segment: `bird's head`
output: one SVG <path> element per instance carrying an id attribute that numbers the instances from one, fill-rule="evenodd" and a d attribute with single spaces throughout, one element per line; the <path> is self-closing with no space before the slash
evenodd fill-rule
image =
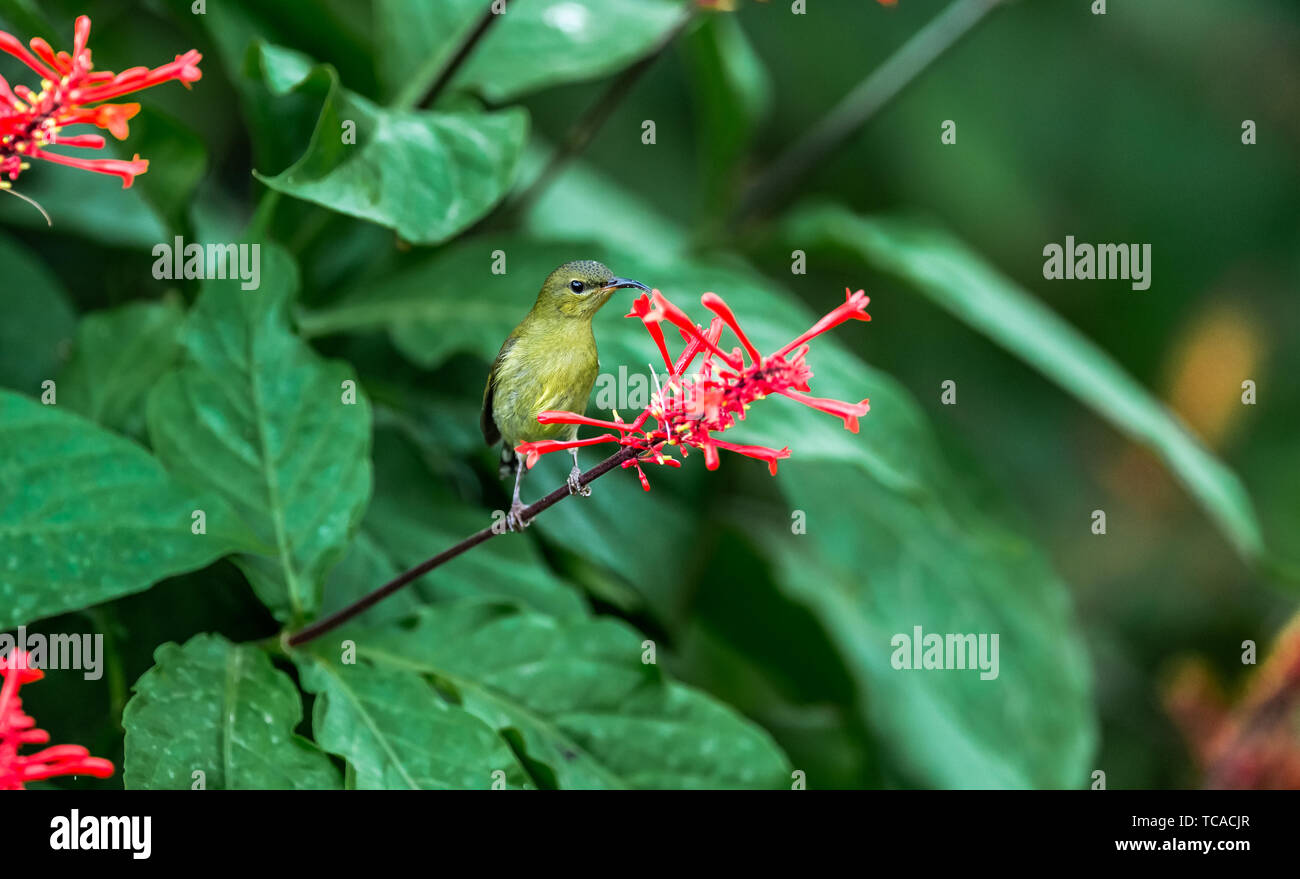
<path id="1" fill-rule="evenodd" d="M 548 276 L 539 293 L 537 307 L 556 312 L 566 317 L 590 319 L 617 289 L 634 288 L 649 292 L 649 287 L 637 281 L 615 276 L 603 263 L 591 260 L 579 260 L 563 264 Z"/>

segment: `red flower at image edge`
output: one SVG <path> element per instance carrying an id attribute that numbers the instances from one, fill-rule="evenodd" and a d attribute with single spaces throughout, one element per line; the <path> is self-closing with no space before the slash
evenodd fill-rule
<path id="1" fill-rule="evenodd" d="M 728 305 L 714 293 L 705 293 L 700 302 L 715 315 L 708 329 L 700 328 L 657 290 L 638 298 L 627 317 L 640 317 L 656 344 L 669 371 L 665 383 L 657 386 L 646 409 L 632 422 L 624 422 L 615 411 L 613 422 L 568 412 L 547 410 L 538 415 L 538 422 L 594 426 L 616 432 L 585 439 L 526 442 L 515 447 L 530 469 L 541 455 L 564 449 L 611 442 L 639 451 L 621 466 L 636 468 L 643 487 L 649 491 L 649 482 L 640 464 L 653 463 L 676 467 L 682 462 L 665 454 L 665 446 L 680 446 L 684 458 L 692 447 L 703 452 L 707 469 L 717 469 L 719 448 L 769 462 L 769 471 L 775 475 L 778 460 L 789 457 L 790 449 L 731 443 L 715 437 L 743 419 L 752 402 L 776 393 L 842 419 L 847 430 L 858 431 L 858 418 L 869 411 L 869 400 L 853 403 L 807 395 L 812 371 L 806 362 L 807 342 L 847 320 L 871 320 L 865 309 L 869 301 L 863 291 L 846 292 L 846 301 L 773 354 L 763 356 L 745 335 Z M 665 320 L 678 328 L 687 344 L 676 361 L 669 354 L 661 325 Z M 733 331 L 743 347 L 724 352 L 717 344 L 725 325 Z M 702 359 L 695 374 L 686 375 L 697 358 Z M 650 418 L 656 425 L 647 429 Z"/>
<path id="2" fill-rule="evenodd" d="M 102 149 L 106 139 L 96 134 L 65 136 L 59 133 L 64 126 L 86 123 L 107 130 L 119 140 L 128 136 L 128 121 L 140 111 L 139 103 L 100 103 L 174 79 L 188 86 L 202 77 L 198 65 L 202 55 L 193 49 L 176 57 L 174 61 L 153 69 L 137 67 L 116 74 L 106 71 L 94 71 L 87 43 L 92 22 L 85 14 L 76 19 L 73 53 L 55 52 L 46 41 L 36 37 L 30 41 L 30 51 L 14 36 L 0 30 L 0 50 L 23 62 L 41 77 L 39 93 L 19 84 L 11 89 L 8 82 L 0 76 L 0 188 L 8 188 L 28 166 L 27 160 L 34 158 L 122 178 L 124 188 L 131 186 L 135 176 L 147 172 L 148 162 L 137 155 L 131 160 L 89 159 L 48 152 L 45 148 L 52 145 Z"/>
<path id="3" fill-rule="evenodd" d="M 45 744 L 50 737 L 47 731 L 36 728 L 34 719 L 23 712 L 18 692 L 23 684 L 39 680 L 45 675 L 41 670 L 29 667 L 27 653 L 14 649 L 7 658 L 0 657 L 0 678 L 4 678 L 0 690 L 0 790 L 22 790 L 25 783 L 63 775 L 88 775 L 107 779 L 114 771 L 114 765 L 106 759 L 90 756 L 88 749 L 78 745 L 60 745 L 47 747 L 32 754 L 20 755 L 18 750 L 26 745 Z"/>

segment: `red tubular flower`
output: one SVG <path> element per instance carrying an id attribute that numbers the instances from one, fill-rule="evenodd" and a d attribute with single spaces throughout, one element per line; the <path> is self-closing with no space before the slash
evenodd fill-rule
<path id="1" fill-rule="evenodd" d="M 516 449 L 530 469 L 543 453 L 610 442 L 638 451 L 621 466 L 636 468 L 644 489 L 650 486 L 641 464 L 654 463 L 677 467 L 681 462 L 665 454 L 665 447 L 680 446 L 684 458 L 692 448 L 703 452 L 707 469 L 717 469 L 719 448 L 768 462 L 770 473 L 776 474 L 778 460 L 789 457 L 791 450 L 726 442 L 715 436 L 743 419 L 752 402 L 776 393 L 842 419 L 847 430 L 858 432 L 858 418 L 869 411 L 869 400 L 853 403 L 806 395 L 813 372 L 806 362 L 809 340 L 848 320 L 871 320 L 865 309 L 869 301 L 863 291 L 846 291 L 846 301 L 776 352 L 763 356 L 743 331 L 731 309 L 717 294 L 704 293 L 701 303 L 716 315 L 707 329 L 698 326 L 658 291 L 639 297 L 627 317 L 639 317 L 659 349 L 669 373 L 665 383 L 657 387 L 647 408 L 632 422 L 625 422 L 615 412 L 613 422 L 568 412 L 546 410 L 537 416 L 540 424 L 560 423 L 598 427 L 610 432 L 591 438 L 567 441 L 551 440 L 521 443 Z M 670 356 L 661 325 L 665 321 L 677 327 L 687 345 L 676 361 Z M 741 346 L 728 352 L 718 345 L 723 329 L 731 329 Z M 695 375 L 685 372 L 699 359 Z M 653 418 L 654 427 L 645 426 Z"/>
<path id="2" fill-rule="evenodd" d="M 78 745 L 51 746 L 32 754 L 18 755 L 19 749 L 25 745 L 47 743 L 50 737 L 46 731 L 36 728 L 34 719 L 23 712 L 18 692 L 23 684 L 39 680 L 45 675 L 41 670 L 29 667 L 27 654 L 15 648 L 7 659 L 0 656 L 0 676 L 3 680 L 0 690 L 0 790 L 22 790 L 26 782 L 41 780 L 61 775 L 89 775 L 104 779 L 112 775 L 114 767 L 110 761 L 90 755 L 87 749 Z"/>
<path id="3" fill-rule="evenodd" d="M 119 141 L 128 135 L 128 120 L 139 112 L 139 103 L 105 104 L 98 103 L 175 79 L 186 86 L 202 77 L 198 65 L 201 55 L 194 49 L 155 69 L 136 67 L 117 74 L 105 71 L 94 71 L 87 43 L 92 22 L 85 14 L 76 18 L 73 53 L 55 52 L 42 38 L 31 39 L 30 50 L 12 35 L 0 30 L 0 50 L 23 62 L 41 77 L 39 93 L 23 85 L 12 87 L 0 76 L 0 179 L 0 188 L 9 188 L 32 157 L 121 178 L 124 188 L 131 186 L 135 176 L 147 172 L 148 162 L 137 155 L 131 160 L 83 158 L 45 151 L 45 146 L 56 145 L 101 149 L 105 139 L 96 135 L 64 136 L 59 133 L 64 126 L 87 123 L 109 131 Z"/>

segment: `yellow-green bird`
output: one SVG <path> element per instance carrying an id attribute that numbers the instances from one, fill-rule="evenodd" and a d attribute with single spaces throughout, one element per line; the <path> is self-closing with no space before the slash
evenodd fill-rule
<path id="1" fill-rule="evenodd" d="M 488 446 L 502 440 L 501 466 L 503 478 L 513 469 L 515 480 L 513 499 L 507 525 L 515 531 L 529 524 L 521 518 L 520 488 L 524 466 L 513 450 L 520 442 L 572 439 L 577 431 L 576 425 L 537 423 L 540 411 L 561 410 L 583 413 L 599 370 L 598 353 L 592 329 L 592 318 L 618 288 L 650 290 L 642 283 L 613 275 L 604 264 L 589 259 L 562 264 L 547 277 L 531 310 L 505 340 L 491 368 L 484 393 L 480 425 Z M 571 450 L 575 462 L 567 481 L 571 493 L 590 494 L 590 489 L 581 489 L 577 480 L 581 472 L 576 448 Z"/>

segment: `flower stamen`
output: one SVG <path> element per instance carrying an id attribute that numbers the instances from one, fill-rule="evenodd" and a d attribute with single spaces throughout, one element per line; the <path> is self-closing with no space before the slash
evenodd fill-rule
<path id="1" fill-rule="evenodd" d="M 56 52 L 42 38 L 31 39 L 30 51 L 14 36 L 0 30 L 0 50 L 16 58 L 40 76 L 40 92 L 35 92 L 22 84 L 12 87 L 0 76 L 0 176 L 12 183 L 27 166 L 27 157 L 121 178 L 124 189 L 131 186 L 135 177 L 148 171 L 148 160 L 83 159 L 45 151 L 45 146 L 56 145 L 102 149 L 106 142 L 98 135 L 62 136 L 59 132 L 63 127 L 76 124 L 90 124 L 109 131 L 117 140 L 125 139 L 129 132 L 128 121 L 140 111 L 139 103 L 112 104 L 96 103 L 176 79 L 187 87 L 201 77 L 199 52 L 192 50 L 156 68 L 135 67 L 118 74 L 94 70 L 87 44 L 92 22 L 84 14 L 75 20 L 73 53 Z"/>

